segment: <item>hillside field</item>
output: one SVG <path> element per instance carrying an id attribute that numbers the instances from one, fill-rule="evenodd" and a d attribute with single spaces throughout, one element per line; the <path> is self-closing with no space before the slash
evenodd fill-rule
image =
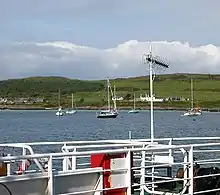
<path id="1" fill-rule="evenodd" d="M 45 102 L 42 105 L 46 107 L 51 106 L 57 106 L 58 92 L 59 88 L 61 91 L 61 104 L 65 107 L 71 104 L 71 93 L 74 93 L 74 99 L 76 102 L 77 106 L 95 106 L 100 107 L 106 105 L 106 81 L 102 80 L 90 81 L 69 79 L 62 77 L 28 77 L 30 78 L 3 80 L 5 81 L 0 81 L 0 97 L 6 97 L 10 99 L 21 97 L 28 97 L 33 98 L 40 97 L 45 98 Z M 194 87 L 194 100 L 203 108 L 220 108 L 220 75 L 200 74 L 195 74 L 191 75 L 187 74 L 169 74 L 165 75 L 156 75 L 154 83 L 154 92 L 157 97 L 179 97 L 190 98 L 190 78 L 193 77 Z M 116 86 L 117 96 L 127 97 L 131 96 L 130 100 L 118 102 L 118 106 L 132 106 L 131 99 L 134 92 L 137 98 L 142 94 L 149 94 L 149 76 L 144 76 L 143 77 L 127 78 L 120 78 L 111 80 L 111 84 Z M 156 105 L 164 107 L 181 107 L 185 108 L 190 106 L 189 100 L 184 102 L 173 102 L 157 103 Z M 137 102 L 137 107 L 148 106 L 148 103 Z"/>

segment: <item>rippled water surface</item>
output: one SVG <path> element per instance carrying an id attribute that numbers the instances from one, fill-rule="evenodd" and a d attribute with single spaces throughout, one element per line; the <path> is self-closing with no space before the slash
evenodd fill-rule
<path id="1" fill-rule="evenodd" d="M 3 142 L 21 142 L 44 141 L 85 140 L 106 139 L 114 139 L 127 138 L 130 130 L 133 138 L 150 138 L 150 113 L 147 111 L 132 115 L 127 113 L 127 111 L 120 111 L 120 115 L 115 119 L 97 119 L 95 111 L 80 111 L 74 115 L 60 117 L 56 117 L 54 111 L 0 111 L 0 134 L 1 132 L 0 141 Z M 185 117 L 181 116 L 182 112 L 159 111 L 155 111 L 155 137 L 172 137 L 195 136 L 220 136 L 220 113 L 205 113 L 201 116 L 195 118 Z"/>

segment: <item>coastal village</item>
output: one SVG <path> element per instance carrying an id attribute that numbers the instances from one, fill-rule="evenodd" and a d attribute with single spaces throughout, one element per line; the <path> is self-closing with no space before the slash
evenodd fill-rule
<path id="1" fill-rule="evenodd" d="M 47 100 L 44 98 L 31 98 L 33 97 L 25 98 L 9 98 L 1 97 L 0 100 L 0 104 L 3 105 L 30 105 L 39 104 L 47 102 L 49 102 L 49 100 Z M 179 97 L 171 97 L 173 96 L 167 97 L 155 97 L 154 95 L 153 100 L 154 102 L 158 102 L 173 101 L 189 101 L 189 98 Z M 135 98 L 135 101 L 138 102 L 150 102 L 150 96 L 147 94 L 144 96 L 141 94 L 139 98 Z M 133 99 L 132 98 L 122 97 L 119 96 L 115 98 L 112 98 L 112 100 L 121 101 L 133 101 Z"/>
<path id="2" fill-rule="evenodd" d="M 1 97 L 0 100 L 0 104 L 11 105 L 17 105 L 26 104 L 30 104 L 28 105 L 39 103 L 37 104 L 42 103 L 46 100 L 43 98 L 13 98 L 15 99 L 11 98 L 5 98 Z"/>

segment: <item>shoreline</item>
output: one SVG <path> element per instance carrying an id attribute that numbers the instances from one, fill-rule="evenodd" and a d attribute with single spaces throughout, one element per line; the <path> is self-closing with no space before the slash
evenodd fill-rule
<path id="1" fill-rule="evenodd" d="M 32 106 L 21 106 L 17 105 L 19 106 L 0 106 L 0 110 L 55 110 L 58 108 L 56 107 L 50 107 Z M 154 106 L 154 110 L 169 111 L 185 111 L 190 108 L 169 107 L 164 107 Z M 81 106 L 76 108 L 78 109 L 76 110 L 100 110 L 107 109 L 104 107 L 100 107 L 102 108 L 95 106 Z M 202 108 L 202 111 L 213 112 L 220 112 L 220 108 Z M 130 107 L 126 107 L 120 106 L 119 108 L 118 106 L 118 110 L 129 110 L 132 108 Z M 142 110 L 150 110 L 150 106 L 146 106 L 148 107 L 143 107 L 137 108 L 135 109 Z"/>

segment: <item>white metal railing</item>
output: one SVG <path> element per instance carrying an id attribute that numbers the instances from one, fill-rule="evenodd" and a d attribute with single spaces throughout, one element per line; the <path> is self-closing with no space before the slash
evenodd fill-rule
<path id="1" fill-rule="evenodd" d="M 102 175 L 106 171 L 116 172 L 125 171 L 129 179 L 126 181 L 126 185 L 117 188 L 127 188 L 127 194 L 130 194 L 132 188 L 139 191 L 141 195 L 145 192 L 153 194 L 165 194 L 169 195 L 174 194 L 197 194 L 204 193 L 204 190 L 195 192 L 194 185 L 195 179 L 198 179 L 210 177 L 220 177 L 220 173 L 202 175 L 193 177 L 193 167 L 196 162 L 201 166 L 212 166 L 220 164 L 220 143 L 215 143 L 219 138 L 213 137 L 211 138 L 174 138 L 154 139 L 158 142 L 153 143 L 147 142 L 150 140 L 112 140 L 96 141 L 56 142 L 30 143 L 14 144 L 0 144 L 0 147 L 12 147 L 21 148 L 23 153 L 16 155 L 11 154 L 10 156 L 0 157 L 0 162 L 8 162 L 8 176 L 4 177 L 0 177 L 0 182 L 4 182 L 9 181 L 10 176 L 14 174 L 9 171 L 13 163 L 22 161 L 24 165 L 26 159 L 33 159 L 36 165 L 37 170 L 29 170 L 24 172 L 28 175 L 40 171 L 42 175 L 36 175 L 36 177 L 44 177 L 48 178 L 48 188 L 47 190 L 49 194 L 54 194 L 54 189 L 53 178 L 54 174 L 66 173 L 73 174 L 77 174 L 88 171 L 87 167 L 90 167 L 90 156 L 94 154 L 111 154 L 126 153 L 127 155 L 126 165 L 122 168 L 114 170 L 115 169 L 98 170 L 97 172 Z M 162 184 L 179 182 L 183 181 L 181 193 L 168 192 L 164 192 L 160 187 Z M 49 146 L 54 147 L 55 145 L 59 146 L 61 152 L 35 154 L 33 148 L 36 146 Z M 173 142 L 196 140 L 208 140 L 208 143 L 188 144 L 173 145 Z M 95 189 L 97 188 L 87 191 L 79 191 L 71 194 L 82 194 L 88 192 L 98 192 L 110 190 L 114 188 L 104 189 Z M 156 160 L 158 156 L 165 156 L 166 158 L 173 157 L 173 162 L 160 162 Z M 48 158 L 48 171 L 44 170 L 40 162 L 40 158 Z M 183 167 L 184 173 L 183 178 L 177 178 L 174 176 L 178 168 Z M 54 161 L 61 161 L 62 165 L 61 170 L 54 170 Z M 163 169 L 168 169 L 172 169 L 172 175 L 164 175 Z M 133 185 L 130 180 L 132 173 L 137 178 Z M 133 153 L 133 161 L 129 161 L 131 153 Z M 220 185 L 219 188 L 213 189 L 210 191 L 219 191 Z M 16 176 L 11 179 L 15 180 L 21 177 Z M 159 142 L 168 141 L 166 145 Z M 193 159 L 194 155 L 196 155 L 197 159 Z M 84 162 L 78 162 L 78 160 L 84 160 Z M 133 168 L 129 168 L 132 162 Z M 30 154 L 26 154 L 28 150 Z M 85 169 L 81 167 L 85 165 Z"/>
<path id="2" fill-rule="evenodd" d="M 70 144 L 75 145 L 81 145 L 100 144 L 105 144 L 109 143 L 110 144 L 114 144 L 118 143 L 120 144 L 124 143 L 137 142 L 149 142 L 152 140 L 148 139 L 128 139 L 126 140 L 103 140 L 85 141 L 70 141 L 52 142 L 43 142 L 17 143 L 16 144 L 14 143 L 0 144 L 0 148 L 1 147 L 7 146 L 12 147 L 15 145 L 24 145 L 35 146 L 52 145 L 56 145 L 60 146 L 66 144 L 66 145 Z M 169 142 L 170 140 L 174 144 L 175 141 L 196 141 L 194 140 L 201 141 L 208 141 L 208 139 L 210 143 L 212 141 L 216 141 L 220 140 L 220 137 L 180 137 L 176 138 L 154 138 L 154 142 L 165 141 Z M 175 143 L 175 144 L 179 144 L 177 143 Z M 192 142 L 191 144 L 193 144 Z"/>

